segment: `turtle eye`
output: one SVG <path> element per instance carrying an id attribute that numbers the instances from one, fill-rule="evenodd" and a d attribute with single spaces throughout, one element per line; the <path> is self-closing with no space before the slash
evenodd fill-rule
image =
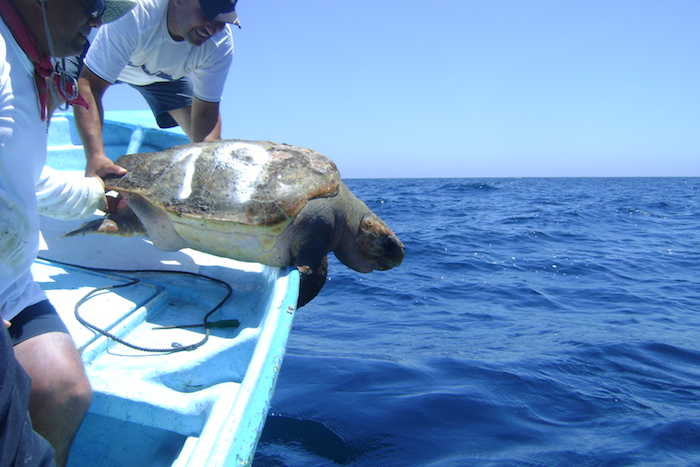
<path id="1" fill-rule="evenodd" d="M 373 214 L 369 214 L 371 215 L 365 215 L 360 224 L 360 230 L 366 234 L 370 234 L 374 227 L 375 223 L 375 220 L 374 222 L 376 216 Z"/>

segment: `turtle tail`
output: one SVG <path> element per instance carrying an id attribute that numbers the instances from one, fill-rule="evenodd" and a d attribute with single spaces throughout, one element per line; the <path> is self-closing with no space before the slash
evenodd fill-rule
<path id="1" fill-rule="evenodd" d="M 148 237 L 147 233 L 143 225 L 131 209 L 125 208 L 116 213 L 111 213 L 104 217 L 95 219 L 84 224 L 78 228 L 65 233 L 61 237 L 81 236 L 92 233 L 119 236 L 125 236 Z"/>

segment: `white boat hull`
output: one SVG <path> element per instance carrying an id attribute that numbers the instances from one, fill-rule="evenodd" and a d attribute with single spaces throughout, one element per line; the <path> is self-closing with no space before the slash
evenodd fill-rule
<path id="1" fill-rule="evenodd" d="M 187 249 L 175 252 L 160 252 L 146 239 L 93 236 L 60 238 L 62 234 L 80 224 L 42 218 L 43 245 L 32 272 L 62 317 L 82 355 L 94 393 L 92 405 L 76 437 L 70 457 L 70 466 L 208 466 L 245 465 L 251 463 L 267 414 L 287 343 L 298 296 L 299 276 L 295 268 L 276 268 L 226 259 Z M 172 350 L 173 345 L 187 346 L 201 341 L 205 334 L 203 327 L 156 329 L 161 326 L 202 324 L 205 316 L 228 292 L 210 277 L 229 284 L 233 295 L 209 319 L 210 323 L 238 319 L 238 328 L 213 328 L 207 341 L 194 350 L 168 353 L 139 351 L 88 329 L 75 316 L 76 303 L 95 289 L 139 279 L 135 285 L 98 292 L 78 308 L 81 318 L 135 346 Z M 76 158 L 64 152 L 53 152 L 54 160 Z M 81 162 L 66 160 L 64 168 L 72 169 Z"/>

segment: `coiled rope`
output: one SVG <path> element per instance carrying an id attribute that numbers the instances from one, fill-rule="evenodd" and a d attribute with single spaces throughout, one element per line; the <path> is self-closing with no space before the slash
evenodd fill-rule
<path id="1" fill-rule="evenodd" d="M 127 347 L 144 352 L 157 353 L 172 353 L 195 350 L 206 343 L 209 339 L 211 323 L 208 321 L 210 316 L 220 308 L 232 296 L 232 287 L 225 281 L 201 274 L 184 271 L 146 270 L 120 270 L 79 266 L 56 260 L 38 257 L 42 260 L 55 263 L 73 268 L 119 275 L 132 273 L 145 274 L 174 274 L 189 275 L 206 279 L 223 286 L 226 291 L 224 298 L 219 301 L 217 305 L 205 314 L 202 325 L 205 329 L 205 334 L 202 340 L 196 343 L 184 346 L 175 344 L 170 348 L 151 348 L 139 346 L 128 342 L 113 334 L 90 323 L 81 316 L 79 312 L 80 306 L 97 294 L 101 292 L 134 285 L 141 281 L 137 278 L 123 278 L 128 282 L 96 288 L 90 291 L 76 303 L 74 310 L 75 317 L 82 325 L 97 333 L 101 334 L 114 341 Z"/>

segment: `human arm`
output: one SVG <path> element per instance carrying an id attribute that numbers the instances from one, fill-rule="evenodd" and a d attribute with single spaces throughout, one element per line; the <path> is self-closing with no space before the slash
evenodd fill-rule
<path id="1" fill-rule="evenodd" d="M 212 141 L 221 139 L 221 119 L 220 115 L 219 102 L 205 102 L 193 96 L 192 115 L 192 134 L 191 138 L 193 142 Z"/>
<path id="2" fill-rule="evenodd" d="M 105 210 L 107 206 L 104 182 L 98 177 L 85 177 L 75 172 L 59 171 L 44 165 L 40 178 L 35 187 L 39 214 L 63 220 L 86 218 L 93 214 L 96 209 Z"/>
<path id="3" fill-rule="evenodd" d="M 190 122 L 188 135 L 193 142 L 221 140 L 222 125 L 220 111 L 220 104 L 233 53 L 233 42 L 228 24 L 225 29 L 210 40 L 216 43 L 216 47 L 207 60 L 205 64 L 195 69 L 191 77 L 193 89 L 192 107 L 190 113 Z"/>
<path id="4" fill-rule="evenodd" d="M 89 107 L 88 109 L 73 107 L 76 124 L 82 140 L 87 160 L 86 174 L 104 176 L 111 174 L 122 175 L 127 171 L 117 166 L 106 156 L 102 136 L 104 116 L 103 96 L 110 85 L 116 82 L 128 63 L 133 52 L 137 46 L 139 37 L 139 23 L 137 16 L 143 13 L 143 9 L 139 6 L 117 21 L 101 26 L 84 58 L 84 66 L 78 79 L 78 87 Z"/>
<path id="5" fill-rule="evenodd" d="M 109 174 L 122 175 L 126 173 L 125 169 L 116 165 L 106 156 L 102 136 L 102 127 L 104 118 L 103 95 L 111 83 L 96 75 L 85 65 L 78 79 L 78 84 L 80 93 L 88 104 L 89 108 L 74 106 L 74 115 L 77 128 L 84 147 L 87 161 L 86 172 L 87 176 L 97 175 L 103 177 Z"/>
<path id="6" fill-rule="evenodd" d="M 212 141 L 221 139 L 221 121 L 218 102 L 207 102 L 199 99 L 193 95 L 193 105 L 169 111 L 170 114 L 192 142 Z"/>

